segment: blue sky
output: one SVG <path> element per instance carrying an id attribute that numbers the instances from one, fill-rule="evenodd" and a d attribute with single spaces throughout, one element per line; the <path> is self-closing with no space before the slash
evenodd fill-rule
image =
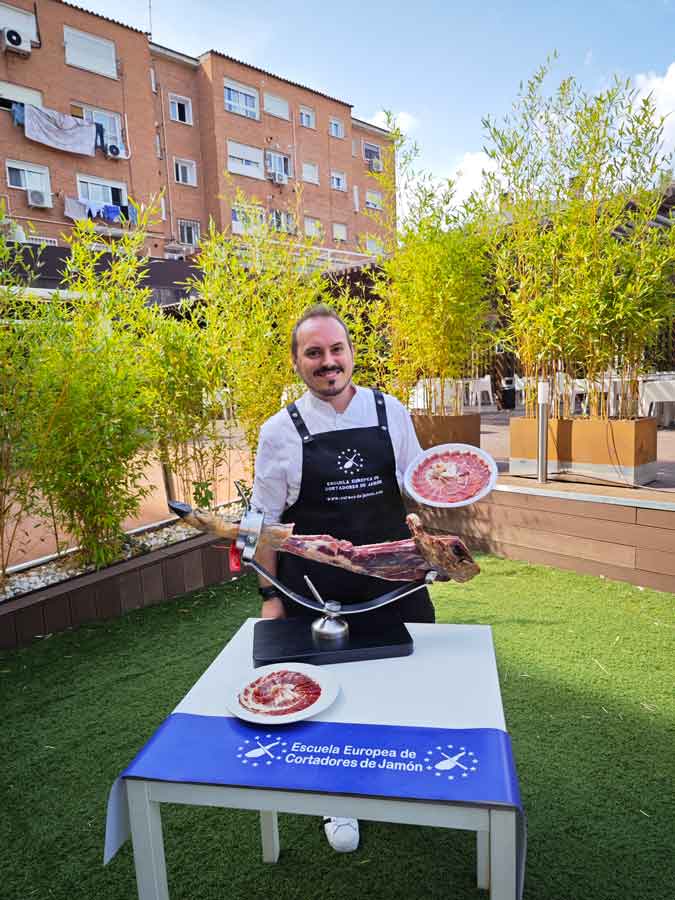
<path id="1" fill-rule="evenodd" d="M 426 0 L 415 3 L 351 0 L 322 5 L 294 0 L 234 4 L 215 0 L 152 0 L 153 40 L 192 55 L 213 48 L 352 103 L 356 117 L 371 120 L 384 108 L 402 115 L 402 123 L 422 147 L 422 164 L 440 177 L 461 172 L 465 186 L 471 186 L 480 173 L 484 140 L 481 118 L 487 114 L 498 117 L 506 113 L 520 86 L 555 49 L 559 53 L 550 84 L 572 73 L 591 91 L 603 87 L 614 73 L 633 78 L 641 90 L 654 92 L 660 112 L 675 110 L 675 0 L 564 0 L 555 4 L 530 0 L 478 3 Z M 78 5 L 146 30 L 149 22 L 147 0 L 78 0 Z M 675 114 L 666 134 L 675 145 Z"/>

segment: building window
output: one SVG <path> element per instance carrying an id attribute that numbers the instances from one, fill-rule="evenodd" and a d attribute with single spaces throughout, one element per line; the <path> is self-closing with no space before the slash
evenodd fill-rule
<path id="1" fill-rule="evenodd" d="M 347 191 L 347 185 L 346 174 L 343 172 L 333 170 L 331 173 L 331 188 L 342 191 Z"/>
<path id="2" fill-rule="evenodd" d="M 381 161 L 381 150 L 380 146 L 364 141 L 363 144 L 363 154 L 366 161 L 374 160 Z"/>
<path id="3" fill-rule="evenodd" d="M 26 36 L 31 42 L 37 42 L 37 37 L 36 16 L 31 12 L 25 11 L 4 3 L 0 3 L 0 28 L 7 29 L 12 29 L 18 31 L 22 36 Z"/>
<path id="4" fill-rule="evenodd" d="M 288 101 L 272 94 L 264 93 L 264 110 L 265 112 L 274 116 L 288 120 L 290 116 Z"/>
<path id="5" fill-rule="evenodd" d="M 156 73 L 154 67 L 150 67 L 150 75 L 151 89 L 153 93 L 157 93 L 157 88 Z"/>
<path id="6" fill-rule="evenodd" d="M 192 186 L 196 186 L 197 182 L 196 162 L 190 160 L 174 158 L 174 163 L 175 179 L 178 183 Z"/>
<path id="7" fill-rule="evenodd" d="M 92 176 L 77 176 L 78 198 L 83 202 L 94 205 L 110 204 L 120 206 L 128 206 L 127 188 L 125 183 L 103 179 Z"/>
<path id="8" fill-rule="evenodd" d="M 242 144 L 232 141 L 228 141 L 228 171 L 232 173 L 259 179 L 264 179 L 264 154 L 262 150 L 257 148 Z"/>
<path id="9" fill-rule="evenodd" d="M 295 229 L 294 219 L 292 213 L 281 210 L 272 210 L 269 217 L 270 225 L 274 230 L 289 233 L 294 233 Z"/>
<path id="10" fill-rule="evenodd" d="M 121 117 L 118 113 L 108 111 L 77 103 L 71 104 L 71 115 L 99 125 L 103 128 L 105 146 L 114 145 L 120 148 L 120 151 L 124 154 L 124 146 Z"/>
<path id="11" fill-rule="evenodd" d="M 24 87 L 9 83 L 10 82 L 0 81 L 0 108 L 12 109 L 12 102 L 17 102 L 42 107 L 42 93 L 37 90 Z M 3 7 L 0 4 L 0 13 Z"/>
<path id="12" fill-rule="evenodd" d="M 234 81 L 226 80 L 224 90 L 225 109 L 230 112 L 250 118 L 259 119 L 259 95 L 256 89 L 239 83 Z"/>
<path id="13" fill-rule="evenodd" d="M 347 227 L 345 224 L 337 223 L 333 223 L 332 229 L 333 231 L 333 237 L 334 241 L 339 242 L 347 242 Z"/>
<path id="14" fill-rule="evenodd" d="M 305 216 L 304 221 L 305 236 L 312 238 L 320 238 L 321 234 L 321 224 L 319 219 L 312 217 Z"/>
<path id="15" fill-rule="evenodd" d="M 264 221 L 264 211 L 258 206 L 254 204 L 245 206 L 237 205 L 232 207 L 231 216 L 231 229 L 232 233 L 241 235 L 249 233 L 257 225 L 262 225 Z"/>
<path id="16" fill-rule="evenodd" d="M 329 124 L 329 133 L 332 137 L 339 138 L 344 138 L 345 134 L 344 129 L 344 125 L 342 120 L 335 118 L 331 118 Z"/>
<path id="17" fill-rule="evenodd" d="M 314 109 L 305 106 L 301 106 L 299 112 L 299 121 L 301 126 L 314 129 L 316 128 L 316 117 Z"/>
<path id="18" fill-rule="evenodd" d="M 358 154 L 358 139 L 354 138 L 352 140 L 352 156 L 357 158 Z"/>
<path id="19" fill-rule="evenodd" d="M 317 163 L 304 162 L 302 168 L 302 175 L 303 181 L 315 184 L 319 184 L 319 167 Z"/>
<path id="20" fill-rule="evenodd" d="M 193 247 L 198 244 L 200 236 L 200 222 L 193 220 L 186 220 L 178 219 L 179 243 Z"/>
<path id="21" fill-rule="evenodd" d="M 155 143 L 156 155 L 158 159 L 162 159 L 161 140 L 159 132 L 155 132 Z"/>
<path id="22" fill-rule="evenodd" d="M 382 208 L 383 196 L 381 192 L 373 190 L 366 190 L 365 205 L 368 209 L 381 210 Z"/>
<path id="23" fill-rule="evenodd" d="M 169 105 L 170 117 L 172 121 L 178 122 L 189 125 L 193 125 L 192 110 L 192 106 L 190 98 L 183 97 L 175 94 L 169 94 Z"/>
<path id="24" fill-rule="evenodd" d="M 51 206 L 51 193 L 49 169 L 45 166 L 12 160 L 6 160 L 7 183 L 9 187 L 30 191 L 37 191 L 43 193 L 45 200 L 45 205 Z"/>
<path id="25" fill-rule="evenodd" d="M 117 78 L 117 65 L 115 44 L 111 41 L 72 28 L 64 25 L 65 60 L 67 64 L 113 78 Z"/>
<path id="26" fill-rule="evenodd" d="M 383 252 L 383 247 L 382 243 L 378 240 L 373 238 L 368 238 L 366 242 L 366 247 L 368 252 L 374 255 L 381 255 Z"/>
<path id="27" fill-rule="evenodd" d="M 353 197 L 354 211 L 357 212 L 359 211 L 359 189 L 358 185 L 353 185 Z"/>
<path id="28" fill-rule="evenodd" d="M 267 151 L 265 155 L 266 161 L 266 170 L 269 176 L 284 176 L 288 178 L 293 176 L 292 165 L 290 157 L 275 151 Z"/>

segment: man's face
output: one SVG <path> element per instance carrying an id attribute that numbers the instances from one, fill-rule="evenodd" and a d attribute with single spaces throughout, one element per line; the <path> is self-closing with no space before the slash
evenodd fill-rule
<path id="1" fill-rule="evenodd" d="M 345 330 L 337 320 L 323 316 L 315 316 L 302 323 L 297 332 L 297 355 L 294 361 L 298 373 L 309 389 L 316 395 L 323 399 L 339 396 L 350 384 L 354 365 L 353 354 Z"/>

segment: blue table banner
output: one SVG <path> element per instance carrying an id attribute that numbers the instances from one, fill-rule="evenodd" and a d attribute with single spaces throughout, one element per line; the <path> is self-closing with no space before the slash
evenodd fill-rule
<path id="1" fill-rule="evenodd" d="M 521 805 L 509 734 L 497 729 L 443 729 L 419 727 L 319 722 L 303 722 L 284 726 L 252 725 L 234 718 L 175 713 L 168 717 L 124 772 L 121 777 L 173 782 L 351 794 L 505 806 L 519 809 Z"/>

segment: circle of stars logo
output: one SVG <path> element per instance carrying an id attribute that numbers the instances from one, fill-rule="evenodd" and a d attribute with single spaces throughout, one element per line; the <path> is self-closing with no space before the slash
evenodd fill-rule
<path id="1" fill-rule="evenodd" d="M 423 761 L 426 771 L 432 773 L 437 777 L 446 777 L 450 781 L 465 779 L 477 771 L 479 761 L 477 757 L 472 751 L 468 751 L 464 746 L 456 746 L 451 743 L 444 746 L 437 746 L 431 750 L 427 751 Z M 436 758 L 440 754 L 441 759 Z"/>
<path id="2" fill-rule="evenodd" d="M 241 745 L 237 747 L 237 757 L 243 765 L 249 765 L 255 768 L 262 766 L 270 766 L 275 760 L 280 761 L 288 743 L 276 738 L 271 734 L 257 735 L 251 740 L 246 738 Z"/>
<path id="3" fill-rule="evenodd" d="M 350 474 L 357 473 L 361 471 L 365 465 L 365 461 L 359 452 L 353 448 L 348 448 L 339 453 L 337 459 L 337 467 L 343 472 Z"/>

